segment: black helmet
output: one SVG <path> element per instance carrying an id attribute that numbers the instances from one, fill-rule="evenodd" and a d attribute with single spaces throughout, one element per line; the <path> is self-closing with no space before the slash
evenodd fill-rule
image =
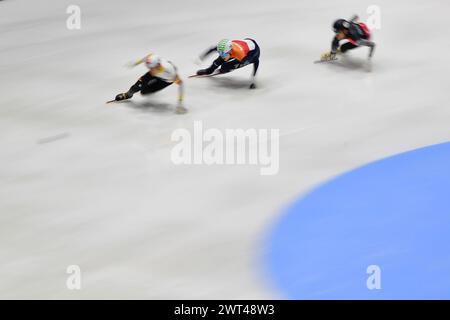
<path id="1" fill-rule="evenodd" d="M 339 19 L 334 22 L 333 27 L 334 32 L 337 33 L 342 30 L 344 29 L 348 29 L 350 25 L 350 23 L 349 22 L 343 19 Z"/>

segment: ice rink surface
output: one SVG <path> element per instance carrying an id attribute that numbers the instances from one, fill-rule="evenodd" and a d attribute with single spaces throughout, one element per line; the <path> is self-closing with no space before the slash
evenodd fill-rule
<path id="1" fill-rule="evenodd" d="M 361 165 L 398 153 L 450 140 L 449 75 L 450 34 L 448 27 L 449 2 L 445 0 L 348 1 L 190 1 L 22 0 L 0 0 L 0 182 L 0 298 L 52 298 L 240 299 L 283 298 L 283 293 L 274 288 L 260 263 L 268 231 L 283 209 L 300 196 L 324 181 Z M 123 65 L 152 51 L 172 60 L 185 78 L 199 68 L 194 61 L 200 52 L 225 37 L 237 39 L 247 37 L 257 39 L 262 51 L 257 90 L 248 90 L 250 67 L 222 77 L 186 80 L 186 115 L 175 115 L 176 89 L 171 87 L 149 98 L 136 97 L 131 103 L 105 105 L 105 101 L 128 89 L 145 71 L 143 66 L 130 70 Z M 280 170 L 277 176 L 261 176 L 255 166 L 175 166 L 170 160 L 172 132 L 178 128 L 192 129 L 198 119 L 208 128 L 280 129 Z M 356 12 L 364 22 L 367 17 L 366 8 L 374 3 L 381 8 L 381 29 L 373 32 L 377 45 L 371 73 L 363 68 L 367 49 L 358 49 L 336 64 L 314 65 L 313 61 L 329 48 L 332 36 L 331 23 L 338 18 L 347 18 Z M 72 292 L 66 288 L 66 267 L 79 264 L 82 271 L 82 290 Z M 82 18 L 81 30 L 68 30 L 66 8 L 73 4 L 80 6 Z"/>

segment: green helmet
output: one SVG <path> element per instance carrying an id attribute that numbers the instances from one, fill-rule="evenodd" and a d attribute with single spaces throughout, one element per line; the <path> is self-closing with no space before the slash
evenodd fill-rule
<path id="1" fill-rule="evenodd" d="M 217 49 L 218 53 L 222 56 L 227 54 L 231 51 L 232 47 L 232 41 L 228 39 L 224 39 L 220 41 L 219 42 L 217 45 Z"/>

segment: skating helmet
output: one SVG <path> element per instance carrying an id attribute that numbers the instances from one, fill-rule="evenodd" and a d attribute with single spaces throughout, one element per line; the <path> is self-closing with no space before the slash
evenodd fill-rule
<path id="1" fill-rule="evenodd" d="M 337 33 L 343 30 L 344 29 L 348 29 L 350 25 L 350 23 L 349 22 L 343 19 L 339 19 L 334 22 L 333 27 L 334 32 Z"/>
<path id="2" fill-rule="evenodd" d="M 219 54 L 222 58 L 226 57 L 230 52 L 232 49 L 232 41 L 228 39 L 222 39 L 217 45 L 217 50 Z"/>
<path id="3" fill-rule="evenodd" d="M 150 69 L 155 67 L 159 65 L 161 61 L 161 58 L 158 56 L 154 54 L 149 54 L 145 59 L 145 63 L 148 68 Z"/>

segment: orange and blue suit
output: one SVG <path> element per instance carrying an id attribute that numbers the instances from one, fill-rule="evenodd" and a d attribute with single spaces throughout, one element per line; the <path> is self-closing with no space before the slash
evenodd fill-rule
<path id="1" fill-rule="evenodd" d="M 220 67 L 219 72 L 222 73 L 226 73 L 231 71 L 248 65 L 253 64 L 254 68 L 253 73 L 253 77 L 255 77 L 259 66 L 260 49 L 256 41 L 252 39 L 247 38 L 243 40 L 232 40 L 232 48 L 227 58 L 218 57 L 209 68 L 201 70 L 201 74 L 209 74 L 213 73 L 216 69 Z M 203 60 L 212 53 L 217 51 L 217 47 L 215 46 L 209 49 L 199 57 Z"/>

